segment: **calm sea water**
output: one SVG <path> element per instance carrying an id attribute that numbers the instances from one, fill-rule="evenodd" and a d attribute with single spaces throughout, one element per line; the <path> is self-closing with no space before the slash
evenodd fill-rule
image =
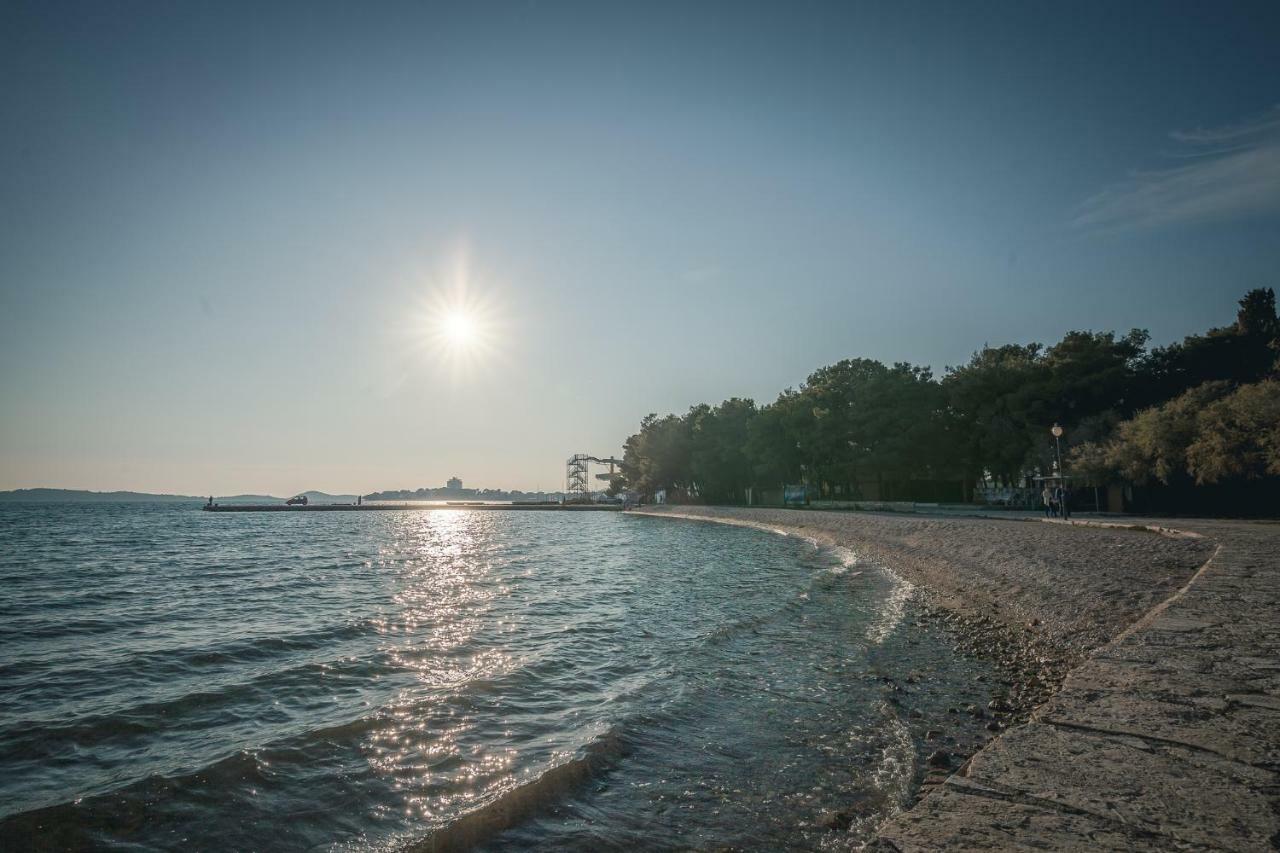
<path id="1" fill-rule="evenodd" d="M 904 583 L 853 555 L 766 532 L 616 514 L 466 511 L 208 515 L 186 505 L 0 505 L 0 847 L 125 849 L 575 849 L 855 849 L 882 816 L 906 803 L 927 749 L 919 730 L 947 706 L 980 698 L 984 664 L 955 658 L 945 640 L 912 623 Z M 814 823 L 824 812 L 859 804 L 850 831 L 831 831 Z M 903 682 L 912 671 L 930 685 L 903 698 Z"/>

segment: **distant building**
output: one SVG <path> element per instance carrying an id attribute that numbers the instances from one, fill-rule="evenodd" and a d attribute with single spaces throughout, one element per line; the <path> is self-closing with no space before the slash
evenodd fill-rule
<path id="1" fill-rule="evenodd" d="M 446 488 L 452 490 L 461 490 L 463 487 L 463 482 L 457 477 L 452 477 L 446 481 Z"/>

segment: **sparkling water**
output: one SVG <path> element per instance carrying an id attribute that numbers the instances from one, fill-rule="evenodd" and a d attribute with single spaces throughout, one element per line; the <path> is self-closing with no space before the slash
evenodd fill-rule
<path id="1" fill-rule="evenodd" d="M 854 554 L 763 531 L 619 514 L 450 510 L 328 513 L 211 514 L 174 504 L 9 504 L 0 512 L 0 847 L 325 850 L 382 849 L 857 848 L 885 815 L 907 804 L 922 767 L 921 720 L 980 697 L 985 664 L 956 657 L 945 639 L 912 622 L 907 586 L 882 567 L 861 564 Z M 848 814 L 837 830 L 822 824 L 833 809 Z"/>

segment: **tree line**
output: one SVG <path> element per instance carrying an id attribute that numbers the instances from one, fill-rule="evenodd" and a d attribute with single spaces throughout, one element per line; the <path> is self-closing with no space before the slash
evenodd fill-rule
<path id="1" fill-rule="evenodd" d="M 1243 296 L 1235 322 L 1163 347 L 1150 348 L 1148 331 L 1110 332 L 1072 331 L 1050 346 L 1034 343 L 982 347 L 963 365 L 947 368 L 939 379 L 926 367 L 854 357 L 817 370 L 797 389 L 786 388 L 771 404 L 738 398 L 694 406 L 682 415 L 648 415 L 624 444 L 624 463 L 611 488 L 651 496 L 661 490 L 688 500 L 712 503 L 744 503 L 750 490 L 766 491 L 803 483 L 813 495 L 854 499 L 927 499 L 947 483 L 966 500 L 975 484 L 1022 486 L 1035 476 L 1057 473 L 1050 425 L 1061 424 L 1063 465 L 1077 483 L 1214 484 L 1280 477 L 1280 328 L 1273 289 L 1256 289 Z"/>

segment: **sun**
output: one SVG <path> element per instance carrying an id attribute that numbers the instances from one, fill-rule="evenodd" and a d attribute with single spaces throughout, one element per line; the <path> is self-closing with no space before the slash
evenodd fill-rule
<path id="1" fill-rule="evenodd" d="M 453 348 L 464 349 L 474 346 L 478 337 L 478 326 L 476 317 L 462 309 L 453 309 L 445 312 L 439 318 L 439 333 L 444 342 Z"/>
<path id="2" fill-rule="evenodd" d="M 440 271 L 434 276 L 414 276 L 411 308 L 405 312 L 400 330 L 411 348 L 432 371 L 445 375 L 456 384 L 465 384 L 492 374 L 505 362 L 512 333 L 512 322 L 498 286 L 473 272 L 467 254 L 460 251 L 453 258 L 442 261 Z"/>
<path id="3" fill-rule="evenodd" d="M 425 326 L 419 326 L 425 333 L 422 340 L 433 363 L 447 369 L 458 379 L 487 367 L 499 353 L 504 335 L 503 328 L 492 301 L 479 298 L 473 291 L 456 291 L 451 293 L 437 293 L 424 315 Z"/>

